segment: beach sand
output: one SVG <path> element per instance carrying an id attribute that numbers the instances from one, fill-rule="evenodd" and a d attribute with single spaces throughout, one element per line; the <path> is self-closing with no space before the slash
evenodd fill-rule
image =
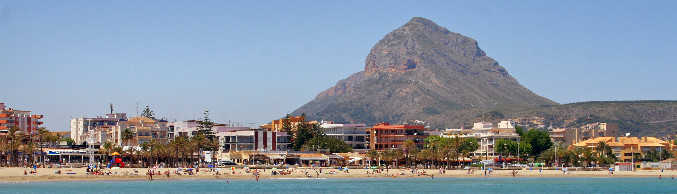
<path id="1" fill-rule="evenodd" d="M 33 168 L 6 167 L 0 169 L 0 182 L 22 182 L 45 181 L 86 181 L 109 180 L 148 180 L 149 176 L 145 173 L 150 169 L 144 168 L 136 168 L 138 175 L 130 175 L 135 172 L 133 168 L 111 169 L 111 175 L 87 175 L 86 168 L 38 168 L 36 174 L 30 175 L 24 175 L 24 171 L 30 172 Z M 469 175 L 467 170 L 448 170 L 443 174 L 439 174 L 439 170 L 435 169 L 418 169 L 419 174 L 425 171 L 427 175 L 423 175 L 413 174 L 409 171 L 405 169 L 391 169 L 386 172 L 385 167 L 382 173 L 370 174 L 373 170 L 361 169 L 349 169 L 349 173 L 339 171 L 335 168 L 323 168 L 318 178 L 369 178 L 373 177 L 388 178 L 430 178 L 434 173 L 434 177 L 454 177 L 469 178 L 474 177 L 478 178 L 485 177 L 484 171 L 478 170 Z M 615 172 L 609 175 L 609 171 L 570 171 L 566 175 L 560 170 L 544 170 L 540 172 L 536 169 L 531 170 L 528 168 L 521 170 L 516 170 L 517 173 L 515 177 L 656 177 L 671 178 L 677 175 L 677 171 L 673 170 L 666 170 L 662 172 L 659 170 L 640 170 L 633 172 Z M 238 169 L 234 170 L 235 174 L 228 168 L 221 168 L 220 175 L 215 175 L 215 172 L 203 172 L 208 169 L 203 168 L 195 175 L 174 175 L 175 168 L 161 168 L 152 170 L 161 171 L 164 175 L 153 175 L 154 180 L 212 179 L 255 179 L 252 173 L 246 173 L 244 169 Z M 320 169 L 305 168 L 292 169 L 292 174 L 288 175 L 271 175 L 271 169 L 260 170 L 260 179 L 294 178 L 307 178 L 305 172 L 308 172 L 313 178 L 317 178 Z M 512 177 L 512 170 L 495 170 L 487 177 Z M 171 175 L 168 179 L 164 174 L 165 171 L 170 171 Z M 61 170 L 62 174 L 55 174 L 57 170 Z M 330 171 L 335 171 L 337 174 L 329 174 Z M 109 172 L 107 168 L 104 172 Z M 396 175 L 403 173 L 405 175 Z"/>

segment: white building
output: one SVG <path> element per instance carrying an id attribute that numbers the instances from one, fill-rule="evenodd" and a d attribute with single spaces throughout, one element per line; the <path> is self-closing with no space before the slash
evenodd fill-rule
<path id="1" fill-rule="evenodd" d="M 368 128 L 365 124 L 336 124 L 332 121 L 323 121 L 321 125 L 320 125 L 323 129 L 325 134 L 329 137 L 335 138 L 344 141 L 352 147 L 354 152 L 366 152 L 369 148 L 369 141 L 366 140 L 369 135 L 367 132 Z"/>
<path id="2" fill-rule="evenodd" d="M 263 130 L 242 130 L 238 131 L 220 132 L 215 133 L 219 140 L 219 144 L 223 146 L 218 150 L 222 153 L 230 152 L 247 151 L 257 150 L 262 151 L 262 150 L 271 151 L 286 151 L 290 143 L 290 139 L 286 132 L 275 132 Z"/>
<path id="3" fill-rule="evenodd" d="M 87 143 L 100 145 L 106 142 L 111 142 L 115 145 L 122 146 L 135 146 L 154 139 L 161 142 L 166 142 L 168 139 L 168 132 L 169 128 L 166 120 L 155 120 L 144 117 L 134 117 L 128 120 L 125 113 L 115 113 L 113 114 L 108 114 L 104 117 L 97 117 L 89 118 L 83 117 L 71 119 L 71 138 L 78 144 L 82 144 L 92 137 L 92 141 Z M 122 139 L 122 133 L 128 128 L 133 134 L 132 139 Z"/>
<path id="4" fill-rule="evenodd" d="M 519 135 L 515 131 L 515 125 L 514 121 L 501 121 L 498 128 L 494 128 L 492 124 L 487 122 L 474 123 L 473 128 L 471 129 L 446 129 L 444 137 L 453 137 L 457 136 L 467 138 L 473 138 L 478 139 L 479 147 L 473 154 L 474 157 L 482 157 L 482 159 L 486 159 L 493 158 L 498 156 L 494 147 L 496 140 L 503 139 L 509 139 L 514 141 L 518 141 Z"/>

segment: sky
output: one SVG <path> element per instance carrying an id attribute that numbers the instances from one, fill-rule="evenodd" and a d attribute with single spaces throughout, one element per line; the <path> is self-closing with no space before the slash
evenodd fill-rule
<path id="1" fill-rule="evenodd" d="M 113 102 L 116 112 L 126 112 L 131 118 L 148 105 L 158 118 L 165 118 L 171 121 L 202 118 L 205 110 L 210 110 L 210 119 L 219 123 L 238 122 L 244 126 L 257 126 L 291 113 L 340 80 L 364 69 L 365 58 L 376 42 L 414 17 L 425 17 L 452 31 L 477 40 L 480 47 L 523 85 L 537 94 L 563 104 L 585 101 L 628 100 L 677 100 L 677 6 L 677 1 L 394 1 L 223 1 L 12 1 L 0 0 L 0 100 L 8 107 L 44 115 L 44 128 L 55 131 L 69 131 L 70 118 L 102 116 L 110 112 L 109 104 Z"/>

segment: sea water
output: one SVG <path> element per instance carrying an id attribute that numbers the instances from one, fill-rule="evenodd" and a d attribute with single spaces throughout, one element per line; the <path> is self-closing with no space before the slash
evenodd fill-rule
<path id="1" fill-rule="evenodd" d="M 343 178 L 335 179 L 277 179 L 245 180 L 207 179 L 157 180 L 112 181 L 50 182 L 0 183 L 0 193 L 144 193 L 298 193 L 306 194 L 313 193 L 677 193 L 677 179 L 665 178 L 579 178 L 575 177 L 555 178 L 535 178 L 523 177 L 514 178 L 503 177 L 499 178 L 386 178 L 352 179 Z"/>

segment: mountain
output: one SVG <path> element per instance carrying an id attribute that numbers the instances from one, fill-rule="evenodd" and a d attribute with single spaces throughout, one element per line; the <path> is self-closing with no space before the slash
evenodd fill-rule
<path id="1" fill-rule="evenodd" d="M 358 72 L 339 82 L 334 86 L 318 94 L 316 98 L 293 112 L 292 115 L 306 114 L 309 119 L 374 124 L 380 122 L 400 123 L 421 120 L 433 126 L 459 126 L 474 118 L 479 114 L 492 110 L 525 110 L 537 107 L 555 106 L 559 104 L 535 94 L 520 84 L 497 62 L 480 49 L 476 40 L 448 30 L 427 19 L 415 17 L 401 27 L 389 33 L 372 48 L 366 59 L 364 71 Z"/>

